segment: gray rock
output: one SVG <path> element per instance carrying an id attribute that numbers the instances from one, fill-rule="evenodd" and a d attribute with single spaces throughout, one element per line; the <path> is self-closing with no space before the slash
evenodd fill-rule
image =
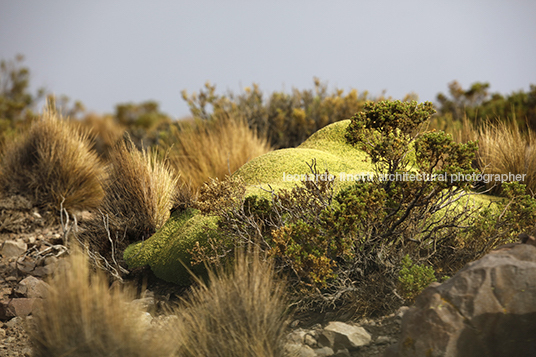
<path id="1" fill-rule="evenodd" d="M 147 312 L 145 312 L 140 315 L 140 322 L 145 328 L 149 328 L 150 327 L 153 320 L 153 318 L 151 314 Z"/>
<path id="2" fill-rule="evenodd" d="M 29 257 L 25 256 L 26 257 L 21 257 L 17 260 L 16 264 L 17 268 L 18 271 L 24 274 L 29 274 L 35 269 L 36 265 L 33 259 Z"/>
<path id="3" fill-rule="evenodd" d="M 288 342 L 292 344 L 300 344 L 298 345 L 304 344 L 304 340 L 305 336 L 307 333 L 307 331 L 301 328 L 299 328 L 289 333 L 288 337 Z"/>
<path id="4" fill-rule="evenodd" d="M 29 315 L 33 311 L 37 301 L 42 299 L 28 298 L 14 298 L 8 303 L 6 311 L 6 317 L 20 317 Z"/>
<path id="5" fill-rule="evenodd" d="M 299 357 L 316 357 L 316 353 L 314 351 L 311 347 L 299 344 L 289 343 L 290 344 L 286 344 L 285 349 L 288 356 Z"/>
<path id="6" fill-rule="evenodd" d="M 317 344 L 322 347 L 330 347 L 334 346 L 335 342 L 336 334 L 331 331 L 321 331 L 321 332 L 317 340 Z"/>
<path id="7" fill-rule="evenodd" d="M 468 265 L 443 284 L 431 284 L 417 299 L 415 304 L 402 318 L 402 331 L 398 344 L 386 352 L 385 356 L 475 356 L 536 356 L 536 267 L 536 247 L 526 244 L 515 244 L 495 251 Z"/>
<path id="8" fill-rule="evenodd" d="M 146 311 L 151 310 L 155 308 L 155 301 L 153 297 L 144 297 L 139 299 L 135 299 L 130 303 L 134 306 L 141 309 Z"/>
<path id="9" fill-rule="evenodd" d="M 335 357 L 351 357 L 350 352 L 346 349 L 341 349 L 343 350 L 339 350 L 332 356 Z"/>
<path id="10" fill-rule="evenodd" d="M 403 306 L 399 308 L 396 313 L 396 316 L 400 318 L 403 318 L 404 314 L 409 310 L 409 307 L 407 306 Z"/>
<path id="11" fill-rule="evenodd" d="M 21 240 L 16 241 L 10 240 L 6 240 L 3 245 L 2 250 L 2 255 L 7 258 L 12 257 L 17 257 L 25 253 L 27 249 L 27 244 L 25 243 Z"/>
<path id="12" fill-rule="evenodd" d="M 18 285 L 14 288 L 13 292 L 15 296 L 31 298 L 45 298 L 49 285 L 43 281 L 32 276 L 29 276 L 24 279 L 20 281 Z"/>
<path id="13" fill-rule="evenodd" d="M 7 328 L 13 328 L 23 323 L 23 319 L 20 317 L 14 317 L 12 318 L 3 325 Z"/>
<path id="14" fill-rule="evenodd" d="M 30 347 L 24 347 L 21 352 L 22 352 L 23 356 L 28 357 L 34 356 L 33 349 Z"/>
<path id="15" fill-rule="evenodd" d="M 44 277 L 52 274 L 55 270 L 55 266 L 51 265 L 46 265 L 48 266 L 44 266 L 36 267 L 32 272 L 31 270 L 30 274 L 36 277 Z"/>
<path id="16" fill-rule="evenodd" d="M 380 345 L 389 344 L 394 342 L 393 339 L 388 336 L 378 336 L 378 337 L 375 342 L 376 344 Z"/>
<path id="17" fill-rule="evenodd" d="M 332 348 L 328 347 L 321 347 L 323 348 L 315 349 L 314 351 L 317 357 L 326 357 L 333 356 L 334 354 L 334 352 Z"/>
<path id="18" fill-rule="evenodd" d="M 318 345 L 315 337 L 310 333 L 306 333 L 303 340 L 305 344 L 313 348 L 316 348 Z"/>
<path id="19" fill-rule="evenodd" d="M 371 335 L 363 328 L 359 326 L 354 326 L 342 322 L 334 321 L 328 324 L 321 333 L 318 342 L 321 346 L 330 347 L 337 351 L 341 349 L 355 349 L 361 346 L 368 345 L 371 341 Z"/>
<path id="20" fill-rule="evenodd" d="M 49 256 L 44 259 L 44 264 L 45 266 L 52 265 L 56 265 L 58 261 L 58 258 L 54 256 Z"/>

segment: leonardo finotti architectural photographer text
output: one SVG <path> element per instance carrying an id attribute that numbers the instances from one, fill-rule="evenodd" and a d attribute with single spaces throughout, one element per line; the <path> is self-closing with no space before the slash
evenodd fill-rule
<path id="1" fill-rule="evenodd" d="M 406 172 L 407 173 L 385 174 L 376 174 L 369 172 L 358 173 L 354 174 L 342 172 L 336 176 L 331 174 L 291 174 L 283 173 L 283 181 L 288 182 L 315 181 L 332 181 L 336 179 L 340 181 L 348 181 L 353 182 L 358 181 L 373 182 L 376 178 L 380 181 L 408 181 L 415 182 L 426 181 L 457 182 L 482 182 L 486 183 L 493 182 L 503 182 L 524 181 L 527 174 L 515 174 L 511 173 L 505 174 L 465 174 L 461 173 L 457 174 L 426 174 Z"/>

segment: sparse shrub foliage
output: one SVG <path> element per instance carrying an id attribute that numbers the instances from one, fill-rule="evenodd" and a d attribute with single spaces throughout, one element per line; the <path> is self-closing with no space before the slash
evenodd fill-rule
<path id="1" fill-rule="evenodd" d="M 255 129 L 259 134 L 269 138 L 271 146 L 277 149 L 287 147 L 294 147 L 298 145 L 315 132 L 325 126 L 334 122 L 350 118 L 353 114 L 361 110 L 364 103 L 369 97 L 368 92 L 359 93 L 354 88 L 346 94 L 340 89 L 336 89 L 329 94 L 326 84 L 315 78 L 313 90 L 303 90 L 293 89 L 292 93 L 274 92 L 266 98 L 257 84 L 245 89 L 244 93 L 238 95 L 231 93 L 224 95 L 217 94 L 215 86 L 207 83 L 204 89 L 197 93 L 189 94 L 184 90 L 182 94 L 183 99 L 187 102 L 194 117 L 206 120 L 211 120 L 226 116 L 236 119 L 245 120 L 251 128 Z"/>

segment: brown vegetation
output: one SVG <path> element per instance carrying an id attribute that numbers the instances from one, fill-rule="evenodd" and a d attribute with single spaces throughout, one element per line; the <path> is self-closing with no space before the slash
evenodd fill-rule
<path id="1" fill-rule="evenodd" d="M 116 122 L 114 118 L 110 116 L 101 116 L 93 114 L 86 115 L 81 123 L 83 127 L 88 127 L 95 138 L 94 148 L 101 157 L 107 160 L 111 154 L 111 152 L 118 141 L 122 138 L 126 128 Z"/>
<path id="2" fill-rule="evenodd" d="M 68 266 L 64 265 L 50 282 L 51 287 L 41 307 L 34 314 L 34 318 L 27 327 L 36 357 L 47 356 L 193 356 L 257 357 L 283 356 L 287 321 L 284 286 L 275 279 L 272 263 L 262 260 L 258 254 L 238 256 L 232 269 L 228 271 L 211 272 L 209 286 L 201 282 L 192 291 L 187 302 L 172 311 L 178 318 L 161 317 L 159 323 L 144 322 L 144 312 L 135 305 L 129 303 L 134 296 L 132 290 L 115 288 L 109 290 L 108 280 L 100 271 L 92 273 L 86 256 L 77 251 L 67 260 Z"/>
<path id="3" fill-rule="evenodd" d="M 502 121 L 496 124 L 487 123 L 478 130 L 479 149 L 478 154 L 479 165 L 483 173 L 496 174 L 526 174 L 525 178 L 522 183 L 526 185 L 529 190 L 536 194 L 536 133 L 530 129 L 524 132 L 517 125 Z"/>
<path id="4" fill-rule="evenodd" d="M 108 356 L 171 356 L 176 345 L 166 338 L 167 334 L 149 330 L 149 326 L 142 321 L 143 311 L 128 303 L 132 298 L 132 294 L 129 290 L 109 289 L 108 279 L 102 274 L 91 271 L 86 256 L 77 252 L 68 260 L 70 266 L 59 270 L 50 282 L 51 287 L 41 307 L 36 313 L 28 329 L 35 357 L 61 356 L 85 356 L 89 357 Z"/>
<path id="5" fill-rule="evenodd" d="M 190 301 L 178 311 L 179 319 L 181 324 L 177 338 L 181 345 L 180 354 L 184 356 L 225 357 L 255 357 L 284 356 L 284 351 L 286 320 L 285 313 L 287 309 L 284 296 L 284 287 L 275 280 L 272 262 L 265 261 L 256 253 L 249 255 L 241 253 L 237 258 L 232 271 L 228 274 L 221 270 L 217 273 L 211 272 L 209 285 L 201 283 L 190 293 Z"/>
<path id="6" fill-rule="evenodd" d="M 531 128 L 523 128 L 513 121 L 497 121 L 495 122 L 487 121 L 476 128 L 469 120 L 465 119 L 460 124 L 457 129 L 451 129 L 458 142 L 478 141 L 479 151 L 478 149 L 476 164 L 483 174 L 518 174 L 525 175 L 524 179 L 521 183 L 525 184 L 529 191 L 536 193 L 536 134 Z M 488 188 L 494 187 L 497 192 L 501 184 L 494 181 L 487 184 Z"/>
<path id="7" fill-rule="evenodd" d="M 40 206 L 59 209 L 61 205 L 68 210 L 94 208 L 98 206 L 103 196 L 100 180 L 105 171 L 96 154 L 91 149 L 89 134 L 71 122 L 63 118 L 49 107 L 38 120 L 34 121 L 28 131 L 23 134 L 16 140 L 6 146 L 0 167 L 0 186 L 2 191 L 7 194 L 21 194 Z"/>
<path id="8" fill-rule="evenodd" d="M 83 236 L 95 250 L 105 257 L 121 256 L 122 250 L 130 243 L 148 238 L 159 228 L 163 225 L 168 218 L 177 196 L 177 186 L 178 180 L 174 173 L 165 162 L 160 161 L 153 151 L 138 150 L 130 140 L 126 138 L 115 146 L 109 157 L 110 164 L 107 178 L 104 183 L 105 196 L 99 208 L 99 212 L 86 224 Z"/>
<path id="9" fill-rule="evenodd" d="M 245 121 L 226 117 L 215 120 L 190 120 L 180 122 L 170 128 L 170 132 L 161 145 L 162 152 L 168 153 L 170 163 L 181 176 L 180 180 L 194 189 L 198 188 L 210 178 L 223 178 L 232 173 L 248 161 L 271 150 L 266 138 L 259 137 L 255 131 L 250 129 Z"/>

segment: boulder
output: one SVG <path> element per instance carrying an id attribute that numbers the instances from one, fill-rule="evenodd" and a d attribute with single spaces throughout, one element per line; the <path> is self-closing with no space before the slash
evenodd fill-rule
<path id="1" fill-rule="evenodd" d="M 2 250 L 2 255 L 7 258 L 12 257 L 17 257 L 25 253 L 27 249 L 27 244 L 20 240 L 15 241 L 11 240 L 6 240 L 3 245 Z"/>
<path id="2" fill-rule="evenodd" d="M 334 355 L 334 350 L 329 347 L 321 347 L 323 348 L 315 349 L 314 352 L 316 356 L 317 357 L 329 357 Z"/>
<path id="3" fill-rule="evenodd" d="M 34 270 L 36 266 L 35 259 L 32 258 L 28 256 L 21 256 L 23 257 L 19 257 L 16 263 L 17 270 L 23 274 L 23 275 L 28 274 L 29 274 Z"/>
<path id="4" fill-rule="evenodd" d="M 316 353 L 314 351 L 311 347 L 293 343 L 289 343 L 285 345 L 285 351 L 289 356 L 300 357 L 316 357 Z"/>
<path id="5" fill-rule="evenodd" d="M 29 276 L 19 282 L 19 283 L 13 290 L 13 294 L 18 297 L 35 298 L 44 298 L 47 292 L 49 285 L 45 282 L 32 276 Z"/>
<path id="6" fill-rule="evenodd" d="M 442 284 L 435 283 L 425 289 L 402 319 L 402 329 L 398 344 L 393 346 L 386 352 L 384 356 L 457 356 L 461 357 L 496 356 L 536 356 L 536 247 L 528 244 L 512 244 L 494 251 L 480 259 L 467 265 L 449 280 Z"/>
<path id="7" fill-rule="evenodd" d="M 9 303 L 6 308 L 5 315 L 7 318 L 16 317 L 16 316 L 21 317 L 29 315 L 34 311 L 35 306 L 37 302 L 42 299 L 30 298 L 13 298 Z"/>
<path id="8" fill-rule="evenodd" d="M 329 347 L 336 351 L 343 349 L 355 349 L 361 346 L 368 345 L 371 341 L 372 337 L 363 327 L 351 325 L 338 321 L 332 321 L 323 330 L 318 340 L 318 343 L 323 346 Z"/>

